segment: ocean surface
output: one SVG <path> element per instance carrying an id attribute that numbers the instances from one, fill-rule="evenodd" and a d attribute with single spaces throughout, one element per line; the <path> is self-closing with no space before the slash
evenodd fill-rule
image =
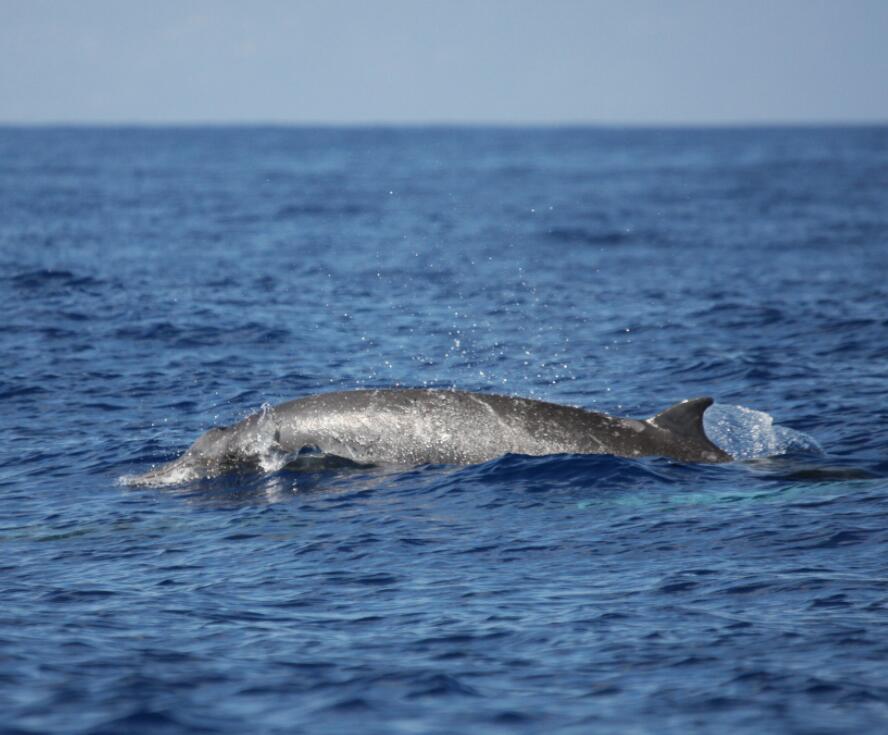
<path id="1" fill-rule="evenodd" d="M 888 731 L 888 128 L 676 129 L 320 129 L 196 128 L 0 128 L 0 733 L 872 733 Z M 176 457 L 207 427 L 239 420 L 264 405 L 323 391 L 398 385 L 460 388 L 533 397 L 643 419 L 688 396 L 714 396 L 706 429 L 742 459 L 717 467 L 597 456 L 504 457 L 476 466 L 236 474 L 167 487 L 129 488 L 120 479 Z"/>

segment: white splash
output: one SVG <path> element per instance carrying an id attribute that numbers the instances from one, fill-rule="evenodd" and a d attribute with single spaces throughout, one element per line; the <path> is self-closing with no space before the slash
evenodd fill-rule
<path id="1" fill-rule="evenodd" d="M 814 438 L 806 434 L 781 425 L 775 425 L 773 417 L 767 413 L 737 405 L 714 404 L 704 413 L 704 428 L 709 440 L 739 460 L 744 460 L 768 457 L 785 454 L 794 451 L 823 453 L 822 448 Z"/>
<path id="2" fill-rule="evenodd" d="M 264 403 L 257 414 L 255 424 L 250 434 L 245 438 L 245 442 L 240 448 L 245 455 L 254 457 L 262 471 L 267 474 L 278 471 L 286 465 L 290 455 L 282 450 L 275 437 L 278 426 L 278 422 L 274 407 L 268 403 Z"/>

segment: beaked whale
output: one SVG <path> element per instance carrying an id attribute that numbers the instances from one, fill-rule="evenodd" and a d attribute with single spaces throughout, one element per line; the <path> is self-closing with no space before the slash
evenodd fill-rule
<path id="1" fill-rule="evenodd" d="M 615 417 L 579 408 L 530 399 L 453 390 L 417 389 L 368 389 L 312 395 L 260 410 L 236 424 L 207 430 L 180 458 L 124 480 L 131 485 L 172 484 L 246 468 L 267 468 L 269 456 L 280 458 L 312 450 L 363 465 L 477 464 L 508 453 L 539 455 L 567 453 L 616 455 L 622 457 L 660 456 L 690 463 L 723 463 L 734 458 L 712 443 L 703 431 L 703 413 L 714 401 L 707 397 L 685 400 L 646 420 Z"/>

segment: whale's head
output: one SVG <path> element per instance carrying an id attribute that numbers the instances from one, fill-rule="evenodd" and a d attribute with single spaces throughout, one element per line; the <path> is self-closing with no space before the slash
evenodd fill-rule
<path id="1" fill-rule="evenodd" d="M 222 459 L 227 453 L 232 435 L 232 427 L 218 426 L 210 429 L 198 438 L 185 453 L 182 458 L 188 457 L 195 463 L 210 466 Z"/>
<path id="2" fill-rule="evenodd" d="M 164 485 L 185 482 L 202 477 L 210 477 L 226 472 L 235 464 L 235 455 L 233 451 L 234 427 L 219 426 L 212 428 L 199 437 L 186 452 L 173 461 L 154 467 L 145 474 L 123 478 L 126 485 Z"/>

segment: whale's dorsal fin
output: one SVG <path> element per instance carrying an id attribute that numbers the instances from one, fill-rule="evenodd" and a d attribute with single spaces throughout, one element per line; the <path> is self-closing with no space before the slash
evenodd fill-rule
<path id="1" fill-rule="evenodd" d="M 705 438 L 703 426 L 703 415 L 706 409 L 715 402 L 711 397 L 699 397 L 682 401 L 670 407 L 651 418 L 649 422 L 662 429 L 691 437 L 701 432 Z"/>
<path id="2" fill-rule="evenodd" d="M 710 441 L 704 430 L 703 417 L 705 410 L 714 403 L 712 397 L 701 397 L 685 400 L 670 407 L 648 420 L 649 423 L 674 435 L 686 448 L 689 457 L 700 457 L 696 460 L 723 462 L 734 459 Z"/>

